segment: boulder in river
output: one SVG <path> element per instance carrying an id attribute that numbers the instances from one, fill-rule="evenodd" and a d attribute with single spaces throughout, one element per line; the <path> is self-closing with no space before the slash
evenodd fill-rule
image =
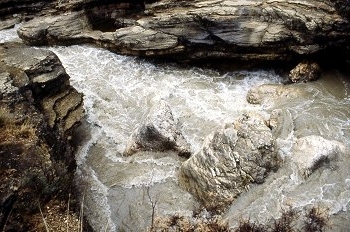
<path id="1" fill-rule="evenodd" d="M 124 154 L 131 155 L 139 151 L 162 151 L 173 150 L 178 152 L 179 156 L 187 157 L 187 158 L 191 155 L 190 147 L 186 140 L 182 134 L 178 126 L 177 121 L 174 117 L 171 109 L 169 105 L 164 101 L 160 101 L 159 104 L 155 104 L 151 109 L 149 113 L 138 128 L 134 131 L 130 137 L 125 150 Z"/>
<path id="2" fill-rule="evenodd" d="M 270 128 L 265 124 L 265 120 L 259 115 L 255 114 L 249 114 L 243 116 L 232 124 L 228 124 L 209 135 L 205 140 L 202 149 L 183 164 L 180 173 L 180 181 L 181 185 L 200 200 L 206 208 L 213 210 L 222 210 L 235 200 L 242 192 L 249 189 L 249 184 L 254 183 L 262 183 L 270 171 L 278 168 L 278 157 L 274 147 L 274 140 Z"/>
<path id="3" fill-rule="evenodd" d="M 311 173 L 326 163 L 337 158 L 341 154 L 345 151 L 345 146 L 341 143 L 337 141 L 324 139 L 323 137 L 315 135 L 310 135 L 312 136 L 307 136 L 297 139 L 292 149 L 292 161 L 297 164 L 299 173 L 304 177 L 308 177 Z"/>
<path id="4" fill-rule="evenodd" d="M 300 62 L 295 68 L 290 71 L 289 75 L 289 79 L 293 82 L 306 82 L 313 81 L 318 79 L 321 73 L 320 67 L 317 63 L 313 62 Z"/>

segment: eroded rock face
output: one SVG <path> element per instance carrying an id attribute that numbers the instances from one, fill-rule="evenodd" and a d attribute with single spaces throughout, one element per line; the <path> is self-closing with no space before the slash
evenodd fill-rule
<path id="1" fill-rule="evenodd" d="M 58 58 L 53 52 L 46 50 L 32 48 L 16 44 L 7 44 L 0 48 L 0 57 L 1 61 L 9 70 L 13 85 L 24 92 L 27 96 L 29 100 L 34 102 L 39 105 L 41 109 L 47 118 L 50 127 L 59 131 L 63 134 L 70 129 L 77 123 L 79 123 L 83 115 L 83 102 L 82 94 L 77 92 L 73 87 L 69 85 L 69 77 Z"/>
<path id="2" fill-rule="evenodd" d="M 262 183 L 269 172 L 277 168 L 278 164 L 277 154 L 274 147 L 274 142 L 271 131 L 266 125 L 264 120 L 261 116 L 252 114 L 243 116 L 232 124 L 228 124 L 223 128 L 219 129 L 207 137 L 200 152 L 194 155 L 182 165 L 180 173 L 180 183 L 187 190 L 193 194 L 208 208 L 214 210 L 221 210 L 234 201 L 243 191 L 248 190 L 250 183 Z"/>
<path id="3" fill-rule="evenodd" d="M 22 25 L 18 35 L 28 44 L 43 44 L 43 42 L 53 44 L 79 43 L 86 42 L 93 43 L 119 53 L 142 56 L 161 57 L 168 57 L 181 60 L 185 59 L 220 58 L 231 58 L 245 61 L 250 60 L 260 61 L 279 60 L 287 60 L 293 56 L 314 54 L 320 51 L 335 48 L 345 48 L 349 43 L 349 23 L 347 18 L 332 1 L 234 1 L 175 1 L 158 1 L 145 5 L 144 13 L 133 14 L 126 11 L 120 10 L 113 12 L 113 9 L 122 9 L 122 6 L 107 7 L 100 15 L 101 20 L 109 25 L 109 29 L 105 30 L 93 24 L 96 10 L 87 10 L 94 6 L 94 1 L 88 1 L 77 4 L 66 4 L 60 8 L 70 13 L 57 16 L 43 16 Z M 133 9 L 132 4 L 141 4 L 137 1 L 132 1 L 124 4 L 125 9 Z M 100 7 L 104 7 L 107 3 L 100 3 Z M 79 17 L 73 17 L 69 14 L 75 14 Z M 44 22 L 42 27 L 38 22 Z M 85 10 L 81 11 L 82 5 Z"/>
<path id="4" fill-rule="evenodd" d="M 318 64 L 313 62 L 301 62 L 303 63 L 299 63 L 295 68 L 290 71 L 289 75 L 289 79 L 293 82 L 305 82 L 314 81 L 318 79 L 321 73 L 321 72 L 320 68 Z"/>
<path id="5" fill-rule="evenodd" d="M 78 124 L 83 115 L 82 100 L 82 95 L 69 85 L 69 78 L 56 55 L 52 52 L 28 47 L 17 44 L 5 44 L 0 47 L 0 165 L 0 174 L 1 178 L 0 185 L 0 221 L 2 228 L 6 222 L 7 227 L 3 230 L 30 231 L 29 216 L 39 211 L 39 204 L 43 204 L 54 196 L 57 197 L 70 191 L 72 180 L 75 170 L 75 163 L 73 148 L 68 139 L 72 134 L 72 128 Z"/>
<path id="6" fill-rule="evenodd" d="M 125 152 L 126 155 L 131 155 L 139 151 L 160 151 L 173 150 L 177 152 L 180 156 L 189 157 L 191 153 L 189 145 L 182 134 L 173 115 L 170 107 L 164 100 L 153 106 L 145 119 L 141 124 L 132 134 L 129 139 Z"/>
<path id="7" fill-rule="evenodd" d="M 337 141 L 324 139 L 323 137 L 314 135 L 298 138 L 293 146 L 292 153 L 292 161 L 296 163 L 299 169 L 299 173 L 304 177 L 308 177 L 311 173 L 320 167 L 325 163 L 329 162 L 336 158 L 345 151 L 345 146 L 341 143 Z"/>

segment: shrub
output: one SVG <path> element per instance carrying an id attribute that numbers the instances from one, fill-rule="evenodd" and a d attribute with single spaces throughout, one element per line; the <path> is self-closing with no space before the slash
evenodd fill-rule
<path id="1" fill-rule="evenodd" d="M 306 212 L 306 219 L 304 222 L 304 227 L 305 231 L 312 232 L 320 232 L 324 231 L 325 227 L 327 226 L 328 218 L 326 212 L 317 207 L 314 207 L 312 208 Z"/>

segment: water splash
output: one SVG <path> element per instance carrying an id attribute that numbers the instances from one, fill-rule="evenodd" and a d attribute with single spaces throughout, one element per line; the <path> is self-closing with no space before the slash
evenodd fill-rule
<path id="1" fill-rule="evenodd" d="M 221 74 L 212 70 L 205 70 L 197 68 L 182 69 L 173 65 L 155 65 L 139 59 L 117 55 L 102 49 L 98 49 L 86 46 L 74 46 L 51 48 L 60 58 L 72 78 L 72 85 L 85 94 L 84 99 L 89 122 L 102 128 L 108 137 L 112 138 L 117 144 L 119 152 L 123 152 L 125 145 L 125 140 L 154 103 L 162 99 L 168 102 L 174 113 L 179 119 L 185 135 L 190 141 L 195 152 L 201 145 L 204 136 L 215 128 L 227 122 L 231 122 L 244 111 L 260 110 L 260 107 L 247 104 L 246 93 L 251 86 L 264 83 L 279 82 L 279 77 L 272 72 L 263 71 L 257 72 L 233 72 Z M 245 77 L 241 80 L 235 79 L 237 75 Z"/>
<path id="2" fill-rule="evenodd" d="M 0 44 L 3 43 L 8 42 L 12 42 L 21 41 L 18 36 L 17 34 L 17 30 L 21 25 L 22 24 L 18 24 L 13 28 L 5 30 L 1 30 L 0 33 Z"/>

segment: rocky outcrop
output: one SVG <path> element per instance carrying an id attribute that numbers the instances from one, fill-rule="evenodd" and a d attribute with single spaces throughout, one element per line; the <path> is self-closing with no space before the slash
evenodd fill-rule
<path id="1" fill-rule="evenodd" d="M 3 230 L 28 231 L 29 227 L 28 221 L 31 214 L 39 211 L 39 206 L 54 196 L 58 197 L 68 191 L 71 185 L 75 169 L 75 161 L 72 146 L 70 142 L 73 127 L 78 124 L 83 115 L 82 95 L 69 85 L 69 78 L 56 55 L 49 51 L 24 46 L 17 44 L 5 44 L 0 47 L 0 168 L 1 179 L 0 184 L 0 225 Z"/>
<path id="2" fill-rule="evenodd" d="M 177 122 L 174 117 L 170 107 L 164 100 L 153 106 L 147 116 L 138 128 L 134 131 L 130 137 L 124 154 L 131 155 L 139 151 L 163 151 L 172 150 L 177 152 L 181 156 L 188 158 L 191 154 L 190 147 L 178 127 Z"/>
<path id="3" fill-rule="evenodd" d="M 329 162 L 335 159 L 345 151 L 345 146 L 341 143 L 337 141 L 324 139 L 323 137 L 314 135 L 298 138 L 292 149 L 292 161 L 297 165 L 299 173 L 304 177 L 308 177 L 311 173 L 320 167 L 325 163 Z"/>
<path id="4" fill-rule="evenodd" d="M 291 70 L 289 74 L 289 78 L 293 83 L 298 82 L 305 82 L 314 81 L 318 79 L 321 73 L 321 72 L 320 68 L 318 64 L 313 62 L 300 62 L 296 67 Z"/>
<path id="5" fill-rule="evenodd" d="M 77 92 L 73 87 L 69 85 L 69 77 L 57 56 L 52 51 L 35 49 L 20 45 L 6 45 L 0 48 L 0 58 L 3 65 L 9 70 L 13 85 L 25 93 L 29 100 L 36 104 L 42 111 L 46 117 L 50 127 L 64 134 L 74 126 L 82 118 L 83 112 L 82 94 Z"/>
<path id="6" fill-rule="evenodd" d="M 18 32 L 20 37 L 28 44 L 36 45 L 41 44 L 60 44 L 89 42 L 112 50 L 119 53 L 142 56 L 159 57 L 169 57 L 180 60 L 191 59 L 221 58 L 225 59 L 230 58 L 241 60 L 285 60 L 298 56 L 306 56 L 333 49 L 342 52 L 349 43 L 349 31 L 350 25 L 347 18 L 332 1 L 293 1 L 208 1 L 175 1 L 169 0 L 146 4 L 144 13 L 132 14 L 125 11 L 113 11 L 111 7 L 106 7 L 103 13 L 95 14 L 87 9 L 92 7 L 94 0 L 79 4 L 85 4 L 84 10 L 73 4 L 59 8 L 70 12 L 59 16 L 45 16 L 37 18 L 24 24 Z M 93 19 L 98 14 L 102 22 L 109 27 L 107 31 L 101 23 L 95 24 Z M 128 1 L 129 9 L 133 9 L 132 2 L 138 1 Z M 142 4 L 138 9 L 143 8 Z M 43 21 L 43 25 L 38 24 Z"/>
<path id="7" fill-rule="evenodd" d="M 16 2 L 9 0 L 4 0 L 0 2 L 0 29 L 5 28 L 12 27 L 16 24 L 22 21 L 27 21 L 37 17 L 48 15 L 57 15 L 64 12 L 75 11 L 85 11 L 89 16 L 89 20 L 93 26 L 102 29 L 102 28 L 106 29 L 113 25 L 114 27 L 114 21 L 113 17 L 117 17 L 141 13 L 144 9 L 144 1 L 138 0 L 105 0 L 102 2 L 98 0 L 51 0 L 47 1 L 39 0 L 16 0 Z"/>
<path id="8" fill-rule="evenodd" d="M 39 14 L 40 12 L 53 6 L 52 3 L 56 1 L 51 0 L 47 1 L 29 0 L 16 0 L 16 2 L 14 2 L 10 0 L 2 0 L 0 3 L 0 18 L 3 19 L 10 16 L 14 16 L 14 17 L 18 16 L 22 14 L 23 17 L 30 17 L 30 15 Z"/>
<path id="9" fill-rule="evenodd" d="M 348 0 L 333 0 L 334 5 L 337 10 L 339 13 L 340 14 L 347 18 L 350 18 L 350 1 Z"/>
<path id="10" fill-rule="evenodd" d="M 194 155 L 182 165 L 180 173 L 180 182 L 183 187 L 194 195 L 208 208 L 212 210 L 222 210 L 235 200 L 242 192 L 249 189 L 249 184 L 254 183 L 262 183 L 269 172 L 277 168 L 278 164 L 277 154 L 274 147 L 274 142 L 271 131 L 266 125 L 264 120 L 261 116 L 252 114 L 244 116 L 232 124 L 228 124 L 223 128 L 219 129 L 207 137 L 200 152 Z"/>

